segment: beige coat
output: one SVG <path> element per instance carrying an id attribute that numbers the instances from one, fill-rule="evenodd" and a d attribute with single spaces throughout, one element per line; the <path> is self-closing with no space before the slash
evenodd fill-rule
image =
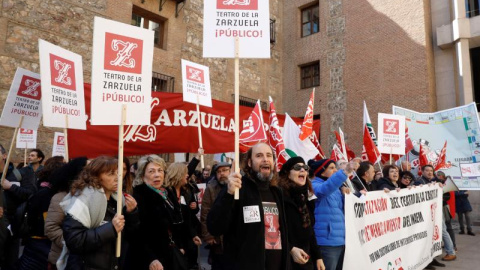
<path id="1" fill-rule="evenodd" d="M 55 264 L 59 257 L 62 251 L 63 247 L 63 236 L 62 225 L 65 215 L 63 210 L 59 204 L 67 194 L 66 192 L 59 192 L 52 197 L 45 222 L 45 234 L 52 242 L 51 249 L 48 256 L 48 262 Z"/>

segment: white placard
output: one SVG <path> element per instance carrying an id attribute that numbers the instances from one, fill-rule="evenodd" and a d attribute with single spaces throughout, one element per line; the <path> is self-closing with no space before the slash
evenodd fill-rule
<path id="1" fill-rule="evenodd" d="M 368 192 L 367 196 L 359 198 L 352 194 L 345 196 L 345 224 L 346 234 L 345 238 L 346 246 L 343 269 L 357 269 L 361 270 L 382 269 L 402 269 L 421 270 L 437 256 L 442 254 L 442 200 L 443 190 L 437 185 L 425 185 L 409 189 L 402 189 L 398 192 L 387 193 L 380 191 Z"/>
<path id="2" fill-rule="evenodd" d="M 235 58 L 235 50 L 234 41 L 237 36 L 239 39 L 239 58 L 270 58 L 270 29 L 269 0 L 211 0 L 209 1 L 204 1 L 203 55 L 203 57 L 231 58 Z"/>
<path id="3" fill-rule="evenodd" d="M 381 153 L 390 154 L 405 155 L 405 116 L 379 113 L 378 116 L 378 149 Z"/>
<path id="4" fill-rule="evenodd" d="M 183 59 L 181 60 L 182 70 L 183 98 L 184 102 L 197 103 L 197 94 L 198 96 L 198 103 L 203 106 L 212 107 L 211 91 L 209 73 L 209 68 L 205 66 L 192 62 Z"/>
<path id="5" fill-rule="evenodd" d="M 55 156 L 66 156 L 65 145 L 65 138 L 64 133 L 56 132 L 55 132 L 53 145 L 52 152 L 52 157 Z"/>
<path id="6" fill-rule="evenodd" d="M 16 139 L 16 148 L 20 148 L 24 149 L 27 148 L 32 149 L 36 148 L 37 138 L 37 130 L 26 129 L 20 128 Z"/>
<path id="7" fill-rule="evenodd" d="M 464 177 L 480 177 L 480 163 L 460 163 L 461 176 Z"/>
<path id="8" fill-rule="evenodd" d="M 126 119 L 126 125 L 150 125 L 152 67 L 154 39 L 154 31 L 105 19 L 95 16 L 94 24 L 92 70 L 91 115 L 91 125 L 121 125 L 121 104 L 127 104 Z"/>
<path id="9" fill-rule="evenodd" d="M 0 125 L 11 127 L 18 127 L 22 115 L 24 116 L 22 128 L 29 129 L 38 129 L 39 124 L 42 114 L 42 108 L 41 99 L 42 93 L 41 88 L 40 75 L 21 68 L 17 68 L 16 72 L 7 97 L 0 119 Z"/>
<path id="10" fill-rule="evenodd" d="M 39 49 L 41 73 L 43 121 L 44 126 L 52 127 L 67 128 L 67 124 L 66 115 L 68 118 L 68 128 L 86 130 L 86 121 L 83 78 L 83 72 L 82 57 L 79 55 L 40 39 L 39 42 Z"/>

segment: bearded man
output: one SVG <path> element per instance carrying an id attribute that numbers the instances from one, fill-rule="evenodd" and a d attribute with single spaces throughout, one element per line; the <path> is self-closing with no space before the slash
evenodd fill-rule
<path id="1" fill-rule="evenodd" d="M 258 143 L 247 152 L 243 167 L 243 176 L 239 173 L 232 172 L 228 178 L 228 183 L 219 194 L 207 218 L 208 231 L 215 236 L 223 235 L 225 259 L 230 263 L 229 269 L 272 270 L 289 269 L 290 255 L 288 251 L 287 241 L 286 222 L 283 205 L 283 195 L 281 191 L 276 185 L 275 156 L 271 147 L 264 143 Z M 239 188 L 240 200 L 234 200 L 235 188 Z"/>

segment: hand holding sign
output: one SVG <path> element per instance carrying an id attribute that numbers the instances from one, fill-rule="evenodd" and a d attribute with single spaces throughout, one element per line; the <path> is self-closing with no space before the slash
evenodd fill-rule
<path id="1" fill-rule="evenodd" d="M 240 189 L 242 185 L 241 177 L 242 177 L 240 173 L 234 172 L 232 172 L 228 178 L 228 193 L 232 195 L 234 195 L 236 190 Z"/>

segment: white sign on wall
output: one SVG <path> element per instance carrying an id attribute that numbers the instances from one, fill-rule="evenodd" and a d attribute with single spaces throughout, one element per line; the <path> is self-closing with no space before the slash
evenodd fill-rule
<path id="1" fill-rule="evenodd" d="M 270 31 L 269 0 L 211 0 L 209 1 L 204 1 L 203 55 L 203 57 L 231 58 L 235 58 L 235 38 L 239 37 L 239 58 L 270 58 Z"/>
<path id="2" fill-rule="evenodd" d="M 84 94 L 82 57 L 79 55 L 52 44 L 40 39 L 39 42 L 39 49 L 41 73 L 43 120 L 43 125 L 51 127 L 67 128 L 67 121 L 66 117 L 68 117 L 68 128 L 86 130 L 86 120 Z"/>
<path id="3" fill-rule="evenodd" d="M 95 16 L 94 24 L 92 70 L 91 121 L 92 125 L 119 125 L 121 121 L 121 108 L 123 103 L 127 105 L 126 125 L 150 125 L 150 116 L 152 69 L 154 38 L 154 31 L 105 19 Z"/>
<path id="4" fill-rule="evenodd" d="M 24 117 L 21 128 L 32 129 L 38 129 L 39 124 L 42 114 L 42 106 L 41 101 L 42 93 L 41 88 L 40 75 L 18 67 L 9 91 L 0 119 L 0 125 L 11 127 L 18 127 L 22 114 Z"/>
<path id="5" fill-rule="evenodd" d="M 197 104 L 197 95 L 198 97 L 198 103 L 203 106 L 212 107 L 211 92 L 209 74 L 209 68 L 205 66 L 192 62 L 183 59 L 181 60 L 182 66 L 182 72 L 183 94 L 183 101 Z"/>
<path id="6" fill-rule="evenodd" d="M 16 148 L 23 148 L 21 149 L 30 148 L 28 149 L 36 148 L 37 138 L 37 130 L 26 129 L 20 128 L 16 139 Z"/>
<path id="7" fill-rule="evenodd" d="M 56 132 L 55 132 L 53 145 L 52 152 L 52 156 L 66 156 L 65 139 L 64 133 Z"/>
<path id="8" fill-rule="evenodd" d="M 405 116 L 399 115 L 395 115 L 379 113 L 378 116 L 378 149 L 381 153 L 390 154 L 405 155 Z"/>

